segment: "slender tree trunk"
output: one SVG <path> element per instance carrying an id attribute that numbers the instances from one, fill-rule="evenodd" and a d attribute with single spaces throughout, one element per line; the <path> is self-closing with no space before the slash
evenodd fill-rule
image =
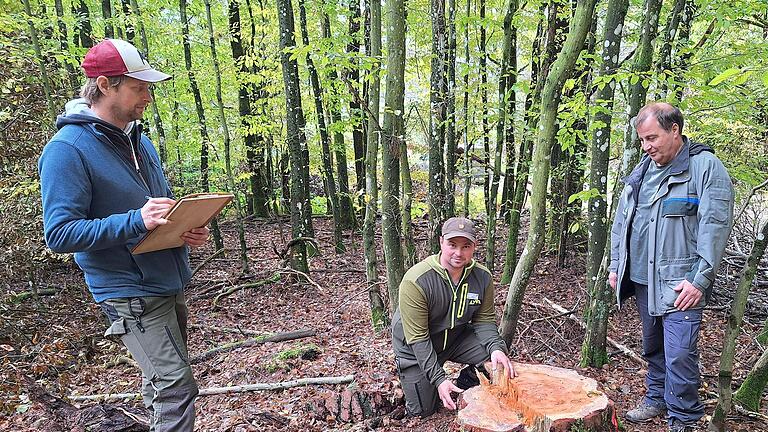
<path id="1" fill-rule="evenodd" d="M 280 32 L 280 44 L 281 60 L 286 100 L 286 140 L 290 156 L 290 196 L 292 232 L 294 238 L 307 236 L 310 230 L 307 224 L 306 211 L 311 212 L 311 206 L 306 186 L 309 179 L 309 158 L 304 130 L 305 124 L 300 92 L 298 66 L 295 58 L 292 58 L 291 50 L 296 46 L 294 38 L 294 17 L 291 0 L 277 0 L 278 15 Z M 298 242 L 292 248 L 290 254 L 290 267 L 308 274 L 307 251 L 305 242 Z"/>
<path id="2" fill-rule="evenodd" d="M 125 39 L 131 43 L 135 45 L 135 30 L 133 20 L 131 16 L 131 11 L 130 0 L 121 0 L 122 12 L 122 20 L 125 27 Z"/>
<path id="3" fill-rule="evenodd" d="M 591 26 L 596 0 L 580 0 L 571 23 L 571 28 L 562 50 L 547 76 L 542 93 L 538 132 L 532 161 L 533 187 L 531 198 L 531 220 L 527 242 L 520 261 L 516 267 L 508 293 L 500 329 L 501 336 L 509 346 L 514 335 L 521 306 L 531 272 L 538 259 L 544 240 L 547 186 L 549 173 L 549 158 L 554 138 L 556 120 L 563 85 L 570 76 Z"/>
<path id="4" fill-rule="evenodd" d="M 330 139 L 325 122 L 323 106 L 323 96 L 318 74 L 309 51 L 307 51 L 306 60 L 312 88 L 321 144 L 322 156 L 323 175 L 333 218 L 334 224 L 334 240 L 336 252 L 341 254 L 345 249 L 342 237 L 342 226 L 341 217 L 339 209 L 339 197 L 336 189 L 330 151 Z M 298 0 L 300 16 L 300 22 L 302 42 L 304 46 L 309 47 L 309 42 L 306 13 L 304 4 L 304 0 Z"/>
<path id="5" fill-rule="evenodd" d="M 231 164 L 231 147 L 230 136 L 225 113 L 222 95 L 221 75 L 218 57 L 216 50 L 215 37 L 212 20 L 210 0 L 204 0 L 205 5 L 211 55 L 213 62 L 216 87 L 216 98 L 219 118 L 224 142 L 225 160 L 225 165 L 228 187 L 235 197 L 234 200 L 239 243 L 240 245 L 240 254 L 241 268 L 243 273 L 250 273 L 247 253 L 247 249 L 241 204 L 240 195 L 235 185 Z"/>
<path id="6" fill-rule="evenodd" d="M 85 0 L 74 0 L 72 6 L 73 14 L 77 16 L 78 23 L 76 28 L 77 32 L 76 40 L 75 44 L 83 48 L 91 48 L 93 45 L 92 26 L 90 20 L 90 12 L 86 3 Z"/>
<path id="7" fill-rule="evenodd" d="M 763 393 L 768 381 L 768 349 L 766 349 L 750 371 L 738 390 L 733 395 L 733 399 L 747 409 L 757 412 L 759 411 Z"/>
<path id="8" fill-rule="evenodd" d="M 399 284 L 404 274 L 403 260 L 400 242 L 400 211 L 398 202 L 400 171 L 400 151 L 404 130 L 403 118 L 404 112 L 404 103 L 405 37 L 405 8 L 403 0 L 387 0 L 387 46 L 388 50 L 385 97 L 382 133 L 382 233 L 385 259 L 387 271 L 390 312 L 393 313 L 397 307 L 399 295 Z"/>
<path id="9" fill-rule="evenodd" d="M 354 226 L 354 216 L 350 192 L 346 147 L 343 130 L 337 129 L 333 134 L 333 150 L 337 168 L 337 175 L 339 184 L 340 206 L 342 228 L 346 229 Z M 341 124 L 342 120 L 341 109 L 341 96 L 335 87 L 330 86 L 331 96 L 327 104 L 332 125 Z M 322 16 L 321 25 L 323 36 L 326 40 L 330 40 L 332 36 L 330 25 L 330 19 L 327 12 L 323 11 Z M 328 78 L 331 83 L 338 81 L 338 76 L 335 66 L 331 66 Z"/>
<path id="10" fill-rule="evenodd" d="M 491 203 L 490 198 L 491 173 L 490 150 L 490 131 L 488 115 L 488 94 L 487 85 L 488 81 L 487 70 L 487 61 L 488 57 L 487 48 L 487 33 L 485 20 L 486 16 L 486 0 L 479 0 L 480 32 L 479 46 L 480 54 L 480 77 L 481 79 L 480 88 L 482 136 L 484 155 L 483 156 L 484 181 L 483 186 L 486 214 L 489 214 L 496 205 Z"/>
<path id="11" fill-rule="evenodd" d="M 246 157 L 249 170 L 251 174 L 249 179 L 251 195 L 249 209 L 255 216 L 266 217 L 269 213 L 269 198 L 271 191 L 267 179 L 271 178 L 267 173 L 264 159 L 266 140 L 265 136 L 260 132 L 255 131 L 251 124 L 254 115 L 252 106 L 250 102 L 253 92 L 260 94 L 263 99 L 267 97 L 262 84 L 254 91 L 253 85 L 246 82 L 247 75 L 249 71 L 247 64 L 248 60 L 242 42 L 242 28 L 239 9 L 240 4 L 239 0 L 230 0 L 228 4 L 228 12 L 230 43 L 233 58 L 238 69 L 237 79 L 238 83 L 238 109 L 240 117 L 241 130 L 243 135 L 246 148 Z"/>
<path id="12" fill-rule="evenodd" d="M 377 256 L 375 238 L 375 231 L 378 195 L 377 165 L 379 142 L 381 138 L 381 130 L 379 126 L 381 47 L 382 43 L 381 30 L 381 0 L 368 0 L 370 15 L 370 49 L 369 54 L 374 60 L 370 74 L 370 84 L 368 89 L 367 132 L 366 167 L 365 171 L 366 181 L 366 209 L 363 230 L 363 243 L 365 256 L 369 303 L 371 311 L 371 323 L 375 331 L 379 332 L 385 329 L 390 321 L 379 288 L 379 280 L 377 266 Z"/>
<path id="13" fill-rule="evenodd" d="M 653 42 L 657 35 L 659 14 L 661 7 L 662 0 L 645 0 L 643 11 L 643 19 L 640 39 L 632 68 L 632 76 L 627 113 L 630 120 L 634 118 L 645 103 L 650 79 L 649 73 L 653 62 Z M 641 151 L 637 144 L 636 134 L 631 121 L 629 121 L 625 130 L 625 136 L 621 169 L 622 176 L 627 175 L 640 159 Z"/>
<path id="14" fill-rule="evenodd" d="M 356 188 L 355 195 L 360 198 L 359 205 L 363 207 L 362 195 L 365 190 L 365 165 L 364 161 L 366 153 L 364 135 L 364 118 L 359 99 L 351 96 L 349 104 L 350 118 L 352 125 L 353 151 L 355 159 L 354 163 L 356 176 Z M 360 66 L 358 58 L 361 48 L 361 19 L 360 0 L 348 0 L 349 20 L 349 42 L 347 46 L 347 53 L 353 66 L 345 71 L 347 84 L 357 90 L 363 87 L 360 81 Z"/>
<path id="15" fill-rule="evenodd" d="M 504 28 L 504 35 L 501 67 L 498 84 L 498 118 L 496 128 L 496 146 L 492 180 L 490 194 L 491 210 L 488 214 L 486 254 L 486 266 L 492 271 L 494 267 L 495 255 L 495 239 L 497 211 L 496 207 L 500 176 L 503 150 L 506 143 L 508 149 L 514 149 L 514 129 L 512 125 L 514 120 L 515 94 L 514 85 L 516 81 L 516 48 L 517 38 L 516 29 L 512 24 L 512 20 L 518 8 L 518 0 L 507 0 L 506 11 L 503 24 Z M 507 164 L 512 165 L 509 158 Z"/>
<path id="16" fill-rule="evenodd" d="M 45 94 L 48 112 L 48 118 L 52 125 L 56 118 L 56 110 L 55 110 L 50 81 L 46 67 L 46 61 L 42 54 L 37 32 L 32 19 L 33 15 L 29 0 L 23 0 L 23 5 L 27 16 L 28 26 L 30 32 L 30 36 L 38 65 L 41 74 L 41 78 Z"/>
<path id="17" fill-rule="evenodd" d="M 402 247 L 404 260 L 404 265 L 406 269 L 416 264 L 417 260 L 417 255 L 414 238 L 412 224 L 413 185 L 407 151 L 407 146 L 404 140 L 401 140 L 399 156 L 400 162 L 400 179 L 402 187 L 401 193 L 402 211 L 402 221 L 401 233 L 403 241 Z"/>
<path id="18" fill-rule="evenodd" d="M 509 231 L 506 250 L 504 267 L 501 280 L 501 284 L 508 284 L 512 279 L 512 275 L 517 263 L 517 248 L 521 217 L 527 191 L 528 178 L 533 146 L 532 139 L 528 137 L 532 132 L 528 125 L 529 119 L 533 117 L 531 113 L 534 98 L 544 83 L 538 84 L 540 74 L 540 59 L 543 34 L 543 13 L 541 15 L 533 45 L 531 64 L 531 82 L 534 86 L 526 97 L 525 106 L 525 132 L 518 153 L 516 164 L 514 188 L 509 218 Z"/>
<path id="19" fill-rule="evenodd" d="M 470 60 L 470 38 L 469 25 L 465 25 L 465 36 L 464 41 L 466 70 L 463 76 L 464 87 L 463 104 L 464 132 L 464 167 L 465 175 L 463 199 L 464 209 L 463 215 L 468 218 L 470 215 L 469 211 L 470 199 L 469 201 L 472 179 L 470 153 L 469 127 L 470 123 L 469 118 L 469 78 L 470 72 L 469 68 Z M 466 0 L 466 17 L 471 16 L 471 0 Z"/>
<path id="20" fill-rule="evenodd" d="M 674 78 L 673 83 L 670 87 L 668 100 L 677 106 L 682 99 L 682 95 L 685 85 L 685 80 L 684 76 L 688 69 L 688 63 L 693 51 L 682 54 L 679 54 L 681 50 L 687 48 L 690 42 L 690 32 L 696 10 L 696 5 L 694 1 L 687 1 L 680 20 L 678 38 L 677 42 L 675 45 L 675 50 L 678 55 L 673 61 L 672 69 Z M 709 29 L 709 33 L 704 34 L 711 34 L 712 24 Z"/>
<path id="21" fill-rule="evenodd" d="M 445 218 L 450 217 L 455 215 L 455 188 L 456 166 L 456 151 L 457 147 L 456 136 L 456 129 L 457 125 L 456 116 L 456 25 L 455 21 L 456 13 L 456 0 L 448 0 L 448 43 L 446 69 L 447 69 L 446 108 L 445 163 L 445 187 L 446 197 L 444 201 L 444 208 L 442 212 Z"/>
<path id="22" fill-rule="evenodd" d="M 763 226 L 755 240 L 745 266 L 742 270 L 728 318 L 720 360 L 720 368 L 718 376 L 718 387 L 719 397 L 710 424 L 710 430 L 726 431 L 726 418 L 732 409 L 732 400 L 731 387 L 734 356 L 736 348 L 736 339 L 741 330 L 749 292 L 756 274 L 759 263 L 765 252 L 768 241 L 768 221 Z M 763 388 L 768 380 L 767 374 L 759 390 L 756 403 L 743 396 L 755 391 L 757 386 L 744 390 L 740 397 L 747 400 L 747 405 L 754 411 L 758 410 Z"/>
<path id="23" fill-rule="evenodd" d="M 612 115 L 616 82 L 614 75 L 617 69 L 625 17 L 628 9 L 629 0 L 609 0 L 605 20 L 602 56 L 602 62 L 598 74 L 601 79 L 609 78 L 607 82 L 603 82 L 596 95 L 594 103 L 598 108 L 594 116 L 590 164 L 590 188 L 593 192 L 588 202 L 588 245 L 586 282 L 589 295 L 589 305 L 585 308 L 584 315 L 586 326 L 586 334 L 582 346 L 580 362 L 582 366 L 602 367 L 607 361 L 606 344 L 608 313 L 612 300 L 611 292 L 605 280 L 597 278 L 605 254 L 608 230 L 607 185 L 609 162 Z"/>
<path id="24" fill-rule="evenodd" d="M 445 0 L 431 0 L 432 46 L 430 85 L 430 104 L 429 131 L 430 135 L 429 150 L 429 179 L 428 183 L 429 221 L 429 248 L 432 253 L 436 253 L 440 250 L 439 241 L 441 224 L 446 220 L 443 211 L 445 207 L 444 202 L 446 198 L 444 157 L 445 141 L 446 110 L 445 65 L 447 54 L 447 41 L 445 17 Z"/>
<path id="25" fill-rule="evenodd" d="M 115 36 L 112 17 L 112 9 L 111 0 L 101 0 L 102 10 L 102 15 L 104 19 L 105 23 L 105 28 L 104 32 L 105 34 L 105 38 L 114 38 Z"/>
<path id="26" fill-rule="evenodd" d="M 151 104 L 152 112 L 152 128 L 156 135 L 161 162 L 164 168 L 167 164 L 167 153 L 165 133 L 157 104 Z M 135 15 L 139 31 L 142 49 L 145 55 L 149 58 L 149 50 L 148 43 L 140 9 L 136 0 L 130 0 L 130 4 L 132 9 L 132 13 Z M 155 95 L 154 88 L 150 87 L 150 92 L 152 99 L 155 100 Z"/>
<path id="27" fill-rule="evenodd" d="M 57 25 L 60 51 L 64 57 L 64 65 L 68 82 L 70 87 L 71 96 L 77 95 L 79 91 L 78 74 L 70 60 L 71 54 L 69 51 L 68 33 L 64 19 L 64 10 L 62 0 L 54 0 L 54 6 L 57 18 Z"/>
<path id="28" fill-rule="evenodd" d="M 186 10 L 187 4 L 187 0 L 179 0 L 180 18 L 182 22 L 182 41 L 184 52 L 185 65 L 191 89 L 195 102 L 201 139 L 200 160 L 200 175 L 201 173 L 200 186 L 201 190 L 207 192 L 210 190 L 209 172 L 209 150 L 210 140 L 207 128 L 202 99 L 192 66 L 191 51 L 189 39 L 189 27 Z M 211 222 L 211 231 L 216 251 L 224 248 L 223 240 L 216 217 Z"/>
<path id="29" fill-rule="evenodd" d="M 671 78 L 674 77 L 672 70 L 672 52 L 676 39 L 681 20 L 685 12 L 687 0 L 675 0 L 674 6 L 670 14 L 662 34 L 663 42 L 660 49 L 656 65 L 656 72 L 660 79 L 655 100 L 662 100 L 666 98 L 668 90 L 667 76 Z"/>

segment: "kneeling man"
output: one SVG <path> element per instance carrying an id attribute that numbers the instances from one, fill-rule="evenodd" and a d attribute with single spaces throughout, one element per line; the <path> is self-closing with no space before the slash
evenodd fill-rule
<path id="1" fill-rule="evenodd" d="M 472 259 L 476 245 L 475 226 L 470 219 L 455 217 L 444 222 L 440 239 L 441 253 L 429 257 L 409 269 L 400 284 L 398 309 L 394 316 L 392 327 L 393 344 L 399 376 L 406 401 L 408 415 L 427 417 L 436 411 L 438 396 L 445 408 L 457 409 L 451 395 L 478 384 L 474 369 L 490 359 L 494 368 L 502 365 L 510 377 L 516 374 L 507 356 L 506 345 L 499 335 L 495 320 L 493 280 L 489 270 Z M 442 365 L 448 360 L 468 365 L 461 373 L 456 384 L 448 379 Z"/>

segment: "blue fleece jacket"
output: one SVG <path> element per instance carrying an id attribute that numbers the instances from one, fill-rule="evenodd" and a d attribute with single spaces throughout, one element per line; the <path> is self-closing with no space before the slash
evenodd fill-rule
<path id="1" fill-rule="evenodd" d="M 186 246 L 132 256 L 130 250 L 147 231 L 140 212 L 148 197 L 172 197 L 171 192 L 162 170 L 158 154 L 149 139 L 141 133 L 141 125 L 137 122 L 126 132 L 96 117 L 82 99 L 68 103 L 65 113 L 57 118 L 58 132 L 45 147 L 38 163 L 40 178 L 46 243 L 54 251 L 60 253 L 74 252 L 75 261 L 84 272 L 86 282 L 94 298 L 98 302 L 113 298 L 174 295 L 180 292 L 191 277 Z"/>

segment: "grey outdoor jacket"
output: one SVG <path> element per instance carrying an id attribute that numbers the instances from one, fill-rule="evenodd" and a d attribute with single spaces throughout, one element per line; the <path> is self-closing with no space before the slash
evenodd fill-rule
<path id="1" fill-rule="evenodd" d="M 674 304 L 678 294 L 673 288 L 686 279 L 705 294 L 696 308 L 703 308 L 708 302 L 714 281 L 732 226 L 734 193 L 732 184 L 726 169 L 710 147 L 689 141 L 685 135 L 683 147 L 672 163 L 667 178 L 663 179 L 653 199 L 648 217 L 648 308 L 650 316 L 658 316 L 677 310 Z M 609 270 L 617 274 L 616 294 L 619 305 L 634 294 L 634 285 L 630 281 L 627 269 L 630 232 L 640 187 L 645 173 L 652 160 L 646 155 L 628 177 L 623 179 L 625 186 L 621 194 L 611 233 L 611 260 Z"/>

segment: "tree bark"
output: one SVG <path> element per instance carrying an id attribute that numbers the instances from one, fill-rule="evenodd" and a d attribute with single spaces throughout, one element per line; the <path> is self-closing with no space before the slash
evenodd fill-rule
<path id="1" fill-rule="evenodd" d="M 468 109 L 469 105 L 469 80 L 470 70 L 468 66 L 463 77 L 464 89 L 463 99 L 464 137 L 464 150 L 463 154 L 464 160 L 464 174 L 463 213 L 464 217 L 469 217 L 469 199 L 472 182 L 469 133 L 470 118 Z M 470 31 L 469 33 L 470 26 L 466 24 L 464 36 L 465 65 L 469 66 L 470 62 Z M 466 16 L 471 16 L 471 0 L 466 0 Z"/>
<path id="2" fill-rule="evenodd" d="M 375 239 L 378 193 L 377 166 L 379 143 L 381 139 L 381 130 L 379 124 L 381 62 L 381 0 L 367 0 L 370 13 L 370 55 L 373 60 L 369 86 L 367 94 L 368 105 L 367 114 L 368 118 L 366 139 L 367 143 L 365 164 L 366 188 L 365 202 L 366 208 L 363 229 L 363 242 L 366 266 L 366 275 L 372 327 L 377 333 L 385 329 L 389 322 L 388 315 L 379 288 L 379 279 L 377 267 L 377 255 Z"/>
<path id="3" fill-rule="evenodd" d="M 356 176 L 356 188 L 355 195 L 361 198 L 365 190 L 365 148 L 364 125 L 366 116 L 364 116 L 359 99 L 351 96 L 349 103 L 350 119 L 352 126 L 352 134 L 354 157 L 354 164 Z M 360 80 L 360 63 L 358 59 L 361 48 L 361 21 L 360 0 L 349 0 L 348 8 L 349 12 L 348 18 L 349 40 L 347 47 L 347 54 L 353 67 L 345 71 L 347 84 L 357 90 L 362 88 Z M 358 201 L 362 208 L 363 202 Z"/>
<path id="4" fill-rule="evenodd" d="M 676 0 L 668 18 L 662 35 L 663 41 L 662 45 L 659 51 L 656 67 L 656 72 L 660 79 L 657 89 L 655 100 L 662 100 L 666 98 L 668 90 L 668 83 L 666 77 L 672 78 L 674 74 L 672 71 L 672 52 L 677 36 L 680 23 L 684 16 L 687 0 Z"/>
<path id="5" fill-rule="evenodd" d="M 111 0 L 101 0 L 102 10 L 102 14 L 105 23 L 104 36 L 106 38 L 114 38 L 115 36 L 113 24 L 112 19 L 112 9 Z"/>
<path id="6" fill-rule="evenodd" d="M 636 134 L 632 121 L 646 101 L 646 97 L 651 78 L 648 73 L 651 69 L 653 58 L 653 42 L 657 35 L 659 14 L 661 7 L 662 0 L 645 0 L 643 11 L 643 19 L 640 38 L 634 63 L 632 67 L 632 74 L 627 113 L 629 121 L 625 130 L 625 135 L 622 162 L 620 173 L 625 177 L 640 160 L 641 152 L 637 142 Z M 618 194 L 614 194 L 614 200 L 617 199 Z"/>
<path id="7" fill-rule="evenodd" d="M 153 132 L 156 132 L 158 147 L 161 163 L 164 168 L 167 164 L 167 153 L 165 133 L 157 104 L 158 103 L 151 103 L 152 115 L 151 119 Z M 145 56 L 149 57 L 149 48 L 145 30 L 140 10 L 138 5 L 137 0 L 130 0 L 130 4 L 132 9 L 132 13 L 135 15 L 139 31 L 142 48 Z M 154 87 L 150 87 L 150 93 L 153 100 L 155 100 L 155 96 Z"/>
<path id="8" fill-rule="evenodd" d="M 85 0 L 74 0 L 72 3 L 72 7 L 73 15 L 77 15 L 77 26 L 76 24 L 77 33 L 74 39 L 75 40 L 75 44 L 87 49 L 93 46 L 92 26 L 90 20 L 90 12 L 86 3 Z"/>
<path id="9" fill-rule="evenodd" d="M 337 170 L 337 175 L 339 186 L 339 196 L 342 229 L 346 229 L 354 227 L 354 216 L 351 197 L 350 193 L 346 146 L 343 131 L 337 128 L 333 135 L 333 149 Z M 327 104 L 332 126 L 333 125 L 342 123 L 341 106 L 341 96 L 333 84 L 330 88 L 331 96 Z M 321 26 L 323 37 L 328 40 L 332 38 L 330 23 L 330 19 L 326 11 L 322 12 Z M 328 78 L 331 83 L 338 82 L 338 76 L 335 66 L 331 66 Z"/>
<path id="10" fill-rule="evenodd" d="M 400 179 L 402 187 L 401 194 L 402 210 L 401 229 L 401 233 L 403 241 L 402 247 L 402 251 L 404 259 L 404 265 L 406 269 L 416 264 L 417 260 L 417 256 L 412 225 L 412 219 L 413 185 L 408 157 L 407 146 L 405 140 L 401 140 L 399 156 L 400 162 Z"/>
<path id="11" fill-rule="evenodd" d="M 198 118 L 198 124 L 201 138 L 200 157 L 200 187 L 202 191 L 206 192 L 210 191 L 209 170 L 209 151 L 210 139 L 208 133 L 202 99 L 192 66 L 191 51 L 189 39 L 189 23 L 186 12 L 187 0 L 179 0 L 180 18 L 182 22 L 182 41 L 184 53 L 185 66 L 190 84 L 190 89 L 193 94 Z M 224 247 L 223 239 L 217 222 L 218 218 L 214 218 L 210 223 L 211 227 L 211 232 L 216 250 L 223 249 Z"/>
<path id="12" fill-rule="evenodd" d="M 60 51 L 64 57 L 64 65 L 68 82 L 70 87 L 71 96 L 77 95 L 79 91 L 78 75 L 70 59 L 71 55 L 69 51 L 68 33 L 64 19 L 64 10 L 62 0 L 54 0 L 54 6 L 57 18 L 57 25 Z"/>
<path id="13" fill-rule="evenodd" d="M 342 236 L 342 224 L 339 203 L 339 196 L 337 192 L 333 171 L 330 149 L 330 140 L 325 121 L 323 105 L 323 95 L 318 74 L 309 50 L 307 51 L 306 60 L 309 73 L 311 86 L 313 93 L 322 153 L 322 162 L 325 185 L 333 217 L 334 225 L 334 237 L 335 249 L 337 253 L 341 253 L 345 251 Z M 304 4 L 304 0 L 298 0 L 300 16 L 300 22 L 302 42 L 305 47 L 309 47 L 309 42 L 306 13 Z"/>
<path id="14" fill-rule="evenodd" d="M 251 175 L 249 179 L 251 196 L 248 207 L 250 212 L 259 217 L 266 217 L 269 213 L 269 197 L 271 193 L 268 184 L 271 177 L 266 173 L 265 152 L 266 138 L 261 132 L 255 131 L 251 124 L 254 113 L 250 101 L 254 93 L 261 99 L 266 99 L 267 96 L 262 84 L 255 85 L 247 83 L 245 79 L 249 73 L 247 56 L 244 49 L 242 39 L 242 27 L 239 9 L 241 0 L 230 0 L 228 4 L 228 12 L 230 43 L 233 58 L 238 69 L 237 79 L 238 85 L 238 108 L 241 128 L 246 148 L 246 159 Z"/>
<path id="15" fill-rule="evenodd" d="M 442 212 L 445 218 L 455 216 L 455 190 L 457 137 L 456 132 L 457 123 L 456 110 L 456 25 L 455 21 L 456 15 L 456 0 L 447 0 L 448 15 L 447 19 L 448 33 L 448 44 L 446 56 L 446 76 L 447 80 L 446 93 L 445 163 L 445 193 L 444 208 Z"/>
<path id="16" fill-rule="evenodd" d="M 751 288 L 761 259 L 765 253 L 768 242 L 768 222 L 766 222 L 755 239 L 748 259 L 741 273 L 728 318 L 720 360 L 720 367 L 718 377 L 718 389 L 719 397 L 710 424 L 710 430 L 726 431 L 726 418 L 732 409 L 732 399 L 731 388 L 734 356 L 736 348 L 736 339 L 741 331 L 748 297 Z M 762 386 L 748 384 L 739 389 L 739 392 L 744 391 L 736 398 L 741 402 L 754 411 L 758 411 L 763 388 L 768 380 L 767 374 L 762 382 Z M 752 396 L 760 386 L 756 404 Z M 751 382 L 758 383 L 759 380 L 752 378 Z"/>
<path id="17" fill-rule="evenodd" d="M 511 343 L 517 324 L 520 309 L 530 275 L 537 260 L 544 242 L 546 211 L 547 182 L 549 175 L 549 158 L 554 137 L 558 109 L 564 82 L 570 76 L 589 30 L 591 26 L 596 0 L 579 0 L 568 35 L 562 50 L 547 76 L 542 93 L 541 102 L 541 111 L 532 164 L 533 180 L 533 189 L 531 197 L 531 219 L 528 238 L 522 256 L 515 269 L 509 289 L 502 320 L 500 332 L 502 337 L 508 345 Z"/>
<path id="18" fill-rule="evenodd" d="M 507 0 L 506 11 L 503 23 L 504 33 L 501 67 L 498 84 L 498 107 L 499 113 L 496 128 L 496 148 L 490 194 L 491 210 L 488 214 L 486 256 L 486 264 L 492 272 L 495 259 L 495 242 L 496 220 L 497 215 L 496 206 L 500 175 L 503 150 L 506 144 L 509 153 L 510 148 L 514 155 L 514 138 L 515 86 L 517 71 L 516 53 L 517 45 L 517 35 L 516 28 L 512 24 L 512 20 L 518 8 L 518 0 Z M 507 162 L 508 166 L 512 166 L 512 161 L 508 158 Z"/>
<path id="19" fill-rule="evenodd" d="M 436 253 L 440 250 L 439 241 L 441 224 L 445 221 L 444 211 L 446 198 L 444 156 L 445 143 L 446 110 L 445 65 L 447 54 L 447 41 L 445 17 L 445 0 L 431 0 L 432 46 L 430 85 L 429 150 L 428 192 L 429 214 L 429 249 L 432 254 Z"/>
<path id="20" fill-rule="evenodd" d="M 56 111 L 54 107 L 53 95 L 49 78 L 46 66 L 46 61 L 43 56 L 38 37 L 37 30 L 32 19 L 33 15 L 29 0 L 23 0 L 24 9 L 27 16 L 27 20 L 33 47 L 40 72 L 46 100 L 48 112 L 48 118 L 52 126 L 56 118 Z"/>
<path id="21" fill-rule="evenodd" d="M 295 33 L 294 18 L 291 0 L 277 0 L 278 17 L 279 21 L 281 62 L 286 100 L 286 139 L 290 157 L 290 198 L 292 233 L 294 238 L 303 237 L 310 234 L 311 221 L 307 224 L 307 212 L 311 215 L 311 206 L 307 190 L 309 179 L 309 163 L 308 150 L 304 131 L 305 123 L 302 105 L 297 61 L 291 55 L 291 50 L 295 48 L 294 31 Z M 306 242 L 296 242 L 290 251 L 290 264 L 291 268 L 305 273 L 309 272 L 307 260 L 307 251 Z"/>
<path id="22" fill-rule="evenodd" d="M 236 220 L 240 250 L 240 255 L 241 269 L 243 273 L 250 273 L 249 267 L 243 219 L 243 212 L 241 206 L 240 195 L 235 185 L 231 164 L 231 147 L 230 136 L 224 109 L 224 104 L 222 96 L 221 73 L 216 49 L 215 38 L 212 21 L 210 0 L 204 0 L 205 5 L 211 55 L 213 62 L 216 87 L 216 98 L 219 118 L 224 142 L 225 160 L 225 165 L 228 187 L 234 196 L 234 201 L 236 213 Z"/>
<path id="23" fill-rule="evenodd" d="M 588 200 L 588 247 L 586 277 L 589 305 L 585 308 L 584 317 L 587 326 L 581 352 L 581 366 L 600 367 L 607 362 L 606 343 L 608 316 L 612 295 L 606 281 L 598 279 L 598 273 L 603 262 L 608 240 L 609 220 L 607 204 L 607 185 L 609 162 L 611 129 L 614 95 L 616 83 L 615 74 L 617 69 L 625 17 L 628 9 L 629 0 L 610 0 L 607 7 L 603 39 L 602 62 L 598 74 L 598 89 L 594 103 L 598 107 L 593 122 L 594 128 L 590 160 L 590 188 L 593 192 Z"/>
<path id="24" fill-rule="evenodd" d="M 390 313 L 394 313 L 398 305 L 399 291 L 399 284 L 404 274 L 402 253 L 400 243 L 400 210 L 398 200 L 399 191 L 400 153 L 401 143 L 404 139 L 404 127 L 403 123 L 404 105 L 405 31 L 405 9 L 403 0 L 387 0 L 387 44 L 388 50 L 384 112 L 383 116 L 382 139 L 382 234 L 387 272 Z"/>

